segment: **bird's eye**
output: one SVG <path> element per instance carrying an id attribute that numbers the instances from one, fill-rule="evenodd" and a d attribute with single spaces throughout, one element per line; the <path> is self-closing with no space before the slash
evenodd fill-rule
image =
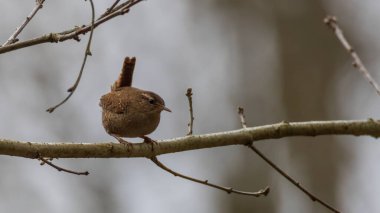
<path id="1" fill-rule="evenodd" d="M 155 99 L 150 99 L 148 100 L 150 104 L 155 104 Z"/>

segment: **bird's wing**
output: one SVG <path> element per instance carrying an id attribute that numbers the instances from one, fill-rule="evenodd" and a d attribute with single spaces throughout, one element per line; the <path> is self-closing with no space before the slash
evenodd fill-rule
<path id="1" fill-rule="evenodd" d="M 120 92 L 116 91 L 117 92 L 113 92 L 103 95 L 100 100 L 100 104 L 99 104 L 102 108 L 104 110 L 110 111 L 114 113 L 121 114 L 126 113 L 128 109 L 127 110 L 128 102 L 129 102 L 126 96 L 121 94 Z"/>

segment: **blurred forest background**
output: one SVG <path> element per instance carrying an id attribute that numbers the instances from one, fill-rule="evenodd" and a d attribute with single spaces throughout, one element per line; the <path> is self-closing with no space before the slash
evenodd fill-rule
<path id="1" fill-rule="evenodd" d="M 283 121 L 298 121 L 378 118 L 380 101 L 372 87 L 351 65 L 351 60 L 334 35 L 322 22 L 326 14 L 336 15 L 345 33 L 375 78 L 380 82 L 379 69 L 380 43 L 378 37 L 380 26 L 379 1 L 363 0 L 308 1 L 284 0 L 273 1 L 255 0 L 209 0 L 203 1 L 149 0 L 134 6 L 130 13 L 110 21 L 95 30 L 90 56 L 78 89 L 68 102 L 50 115 L 44 110 L 62 100 L 77 76 L 88 36 L 83 37 L 80 43 L 72 40 L 57 44 L 44 44 L 0 55 L 0 137 L 17 140 L 47 142 L 109 142 L 115 140 L 106 134 L 101 125 L 101 111 L 98 105 L 100 96 L 108 91 L 118 75 L 125 56 L 137 56 L 137 62 L 133 84 L 137 87 L 154 91 L 162 96 L 173 113 L 163 113 L 161 125 L 151 136 L 157 140 L 182 136 L 187 133 L 188 105 L 185 93 L 188 86 L 194 90 L 195 134 L 217 132 L 241 128 L 236 111 L 237 106 L 244 106 L 249 127 Z M 61 173 L 34 160 L 4 156 L 0 156 L 0 212 L 72 212 L 114 213 L 131 212 L 220 212 L 327 212 L 327 210 L 311 200 L 278 174 L 247 148 L 233 146 L 203 150 L 160 156 L 161 160 L 173 169 L 188 175 L 243 190 L 254 191 L 269 185 L 272 190 L 268 197 L 256 198 L 232 195 L 177 178 L 165 172 L 146 159 L 60 159 L 53 162 L 66 168 L 91 171 L 87 177 Z M 292 138 L 257 142 L 257 146 L 276 163 L 322 199 L 344 212 L 380 212 L 378 197 L 380 190 L 380 146 L 373 138 L 336 137 L 324 136 L 315 138 Z M 90 22 L 90 2 L 71 0 L 67 1 L 46 1 L 43 8 L 26 28 L 19 38 L 23 40 L 51 32 L 57 32 Z M 35 1 L 3 1 L 1 6 L 0 41 L 4 43 L 34 7 Z M 113 1 L 95 1 L 97 14 L 103 12 Z"/>

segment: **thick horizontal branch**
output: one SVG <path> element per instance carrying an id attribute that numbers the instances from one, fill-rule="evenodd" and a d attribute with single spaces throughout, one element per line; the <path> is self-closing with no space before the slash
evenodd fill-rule
<path id="1" fill-rule="evenodd" d="M 159 145 L 155 145 L 153 152 L 151 145 L 145 143 L 133 144 L 131 149 L 128 150 L 125 146 L 116 142 L 114 143 L 45 143 L 25 142 L 3 139 L 0 140 L 0 155 L 16 156 L 30 158 L 48 157 L 55 158 L 112 158 L 135 157 L 145 157 L 149 158 L 159 155 L 185 151 L 208 148 L 235 145 L 244 145 L 249 144 L 253 141 L 282 138 L 292 136 L 304 136 L 337 135 L 371 136 L 376 138 L 380 137 L 380 121 L 371 120 L 333 121 L 288 122 L 283 122 L 276 124 L 254 127 L 231 131 L 200 135 L 194 135 L 173 139 L 158 141 Z"/>

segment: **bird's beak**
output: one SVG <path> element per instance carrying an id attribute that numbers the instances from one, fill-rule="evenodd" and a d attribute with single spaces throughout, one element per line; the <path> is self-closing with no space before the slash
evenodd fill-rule
<path id="1" fill-rule="evenodd" d="M 170 112 L 172 112 L 170 109 L 164 106 L 162 107 L 164 107 L 163 110 Z"/>

